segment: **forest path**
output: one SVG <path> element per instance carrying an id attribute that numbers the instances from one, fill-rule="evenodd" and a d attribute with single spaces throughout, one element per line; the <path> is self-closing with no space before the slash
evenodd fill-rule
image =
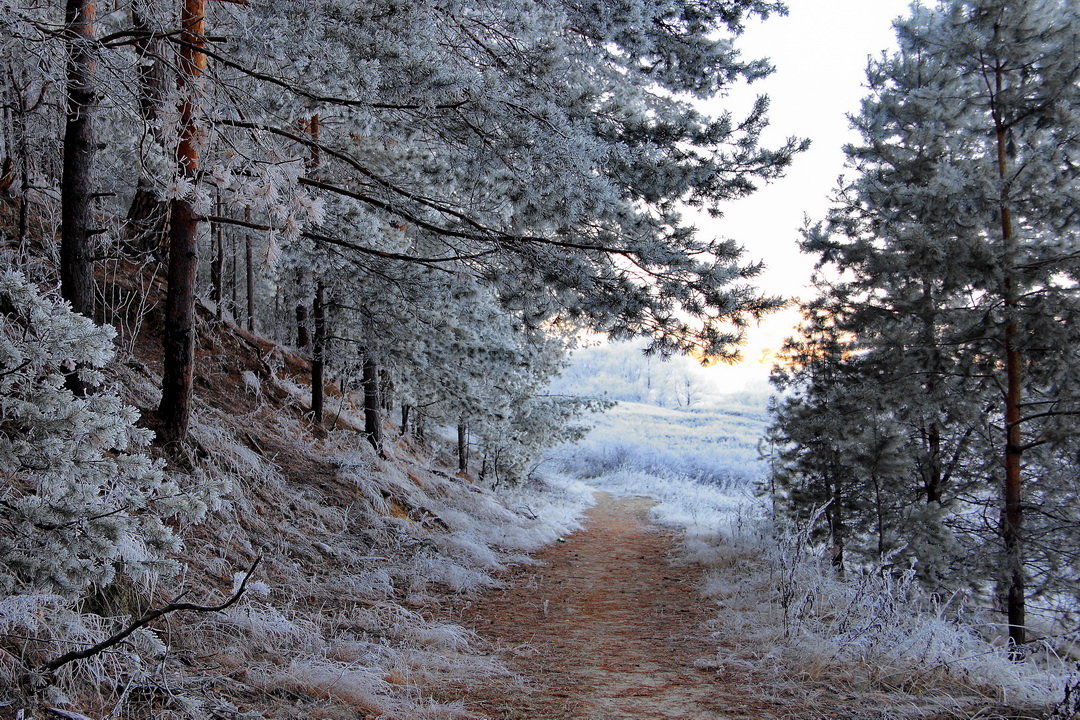
<path id="1" fill-rule="evenodd" d="M 597 504 L 585 514 L 584 529 L 536 554 L 539 564 L 516 569 L 504 588 L 489 592 L 465 609 L 461 620 L 497 647 L 500 656 L 520 679 L 519 684 L 497 682 L 467 691 L 466 704 L 480 716 L 505 720 L 663 720 L 667 719 L 720 720 L 807 717 L 792 711 L 792 698 L 761 697 L 761 678 L 739 677 L 729 671 L 718 673 L 714 668 L 718 640 L 709 638 L 708 620 L 715 612 L 698 592 L 702 568 L 674 561 L 679 536 L 648 522 L 648 510 L 656 503 L 648 498 L 616 497 L 598 492 Z"/>

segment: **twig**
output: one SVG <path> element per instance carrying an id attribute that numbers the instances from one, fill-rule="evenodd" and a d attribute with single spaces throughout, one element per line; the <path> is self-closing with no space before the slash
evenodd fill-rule
<path id="1" fill-rule="evenodd" d="M 212 612 L 224 610 L 236 603 L 244 594 L 248 581 L 262 559 L 261 556 L 255 559 L 245 575 L 238 589 L 233 595 L 220 605 L 210 606 L 191 603 L 174 601 L 163 607 L 150 610 L 119 632 L 100 642 L 85 649 L 69 652 L 43 664 L 41 669 L 52 672 L 71 662 L 85 659 L 100 653 L 120 643 L 134 632 L 166 614 L 179 611 Z"/>

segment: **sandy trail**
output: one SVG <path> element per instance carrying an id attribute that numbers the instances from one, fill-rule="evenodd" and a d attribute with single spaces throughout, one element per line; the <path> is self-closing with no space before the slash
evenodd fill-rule
<path id="1" fill-rule="evenodd" d="M 519 569 L 503 589 L 488 593 L 464 611 L 464 622 L 498 647 L 503 658 L 524 683 L 513 688 L 500 683 L 469 691 L 468 706 L 490 718 L 544 720 L 600 720 L 690 718 L 697 720 L 790 717 L 781 706 L 742 690 L 763 679 L 739 678 L 715 670 L 717 640 L 708 640 L 710 609 L 697 590 L 702 568 L 672 562 L 678 537 L 648 522 L 651 499 L 615 497 L 600 493 L 597 505 L 587 512 L 584 529 L 536 554 L 541 564 Z"/>

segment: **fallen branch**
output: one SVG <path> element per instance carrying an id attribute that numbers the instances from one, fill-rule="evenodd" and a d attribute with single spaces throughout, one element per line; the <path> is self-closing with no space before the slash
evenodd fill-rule
<path id="1" fill-rule="evenodd" d="M 148 625 L 155 620 L 167 614 L 179 611 L 212 612 L 224 610 L 236 603 L 243 595 L 249 580 L 262 558 L 260 556 L 255 559 L 248 570 L 235 593 L 224 602 L 218 605 L 209 606 L 179 601 L 179 596 L 167 605 L 160 608 L 149 610 L 122 630 L 99 643 L 83 649 L 69 652 L 43 664 L 42 669 L 51 672 L 69 663 L 94 656 L 120 643 L 137 630 Z"/>

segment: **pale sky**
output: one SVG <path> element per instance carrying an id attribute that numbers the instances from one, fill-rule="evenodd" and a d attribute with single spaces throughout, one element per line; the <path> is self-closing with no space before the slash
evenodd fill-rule
<path id="1" fill-rule="evenodd" d="M 767 292 L 791 298 L 807 291 L 814 260 L 801 254 L 796 245 L 805 215 L 814 220 L 822 219 L 844 162 L 843 145 L 856 138 L 845 115 L 856 112 L 865 93 L 865 70 L 868 58 L 896 46 L 891 21 L 907 13 L 909 0 L 789 0 L 790 14 L 751 25 L 736 44 L 746 57 L 769 57 L 777 70 L 772 76 L 717 101 L 720 107 L 731 108 L 749 103 L 756 94 L 769 94 L 771 125 L 764 142 L 776 144 L 792 134 L 812 139 L 811 149 L 796 158 L 786 177 L 727 207 L 724 218 L 702 229 L 735 239 L 746 248 L 746 258 L 763 259 L 768 267 L 758 283 Z M 780 312 L 751 330 L 742 365 L 710 369 L 712 380 L 735 391 L 741 385 L 766 378 L 769 366 L 761 361 L 778 348 L 799 318 L 795 310 Z"/>

